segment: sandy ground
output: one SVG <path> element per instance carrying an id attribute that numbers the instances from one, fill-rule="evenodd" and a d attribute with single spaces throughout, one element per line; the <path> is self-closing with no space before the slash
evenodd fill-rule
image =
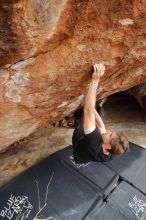
<path id="1" fill-rule="evenodd" d="M 110 96 L 104 106 L 105 110 L 105 121 L 106 127 L 110 130 L 122 131 L 125 132 L 128 137 L 130 141 L 141 146 L 142 147 L 146 148 L 146 120 L 144 119 L 146 116 L 146 112 L 144 112 L 141 108 L 139 104 L 135 99 L 135 98 L 123 92 L 122 93 L 118 93 L 112 96 Z"/>
<path id="2" fill-rule="evenodd" d="M 73 130 L 72 128 L 64 128 L 52 127 L 48 125 L 25 139 L 16 143 L 12 146 L 5 152 L 0 154 L 0 186 L 3 186 L 16 176 L 31 166 L 35 164 L 39 161 L 47 157 L 51 154 L 71 144 L 71 141 Z M 110 130 L 124 131 L 128 136 L 130 141 L 135 143 L 146 148 L 146 121 L 143 120 L 146 115 L 142 110 L 136 100 L 132 97 L 123 93 L 118 93 L 108 98 L 108 99 L 104 106 L 105 110 L 105 121 L 106 127 Z"/>

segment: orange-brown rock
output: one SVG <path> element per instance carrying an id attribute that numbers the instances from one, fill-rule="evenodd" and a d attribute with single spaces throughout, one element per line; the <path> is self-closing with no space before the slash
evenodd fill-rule
<path id="1" fill-rule="evenodd" d="M 105 1 L 101 0 L 57 0 L 53 1 L 45 0 L 0 0 L 0 7 L 0 93 L 0 151 L 4 151 L 9 145 L 18 140 L 27 136 L 38 128 L 42 126 L 47 122 L 53 123 L 63 118 L 71 113 L 83 103 L 84 94 L 90 81 L 92 64 L 99 61 L 103 61 L 106 65 L 106 72 L 101 82 L 97 95 L 97 99 L 104 97 L 117 92 L 125 90 L 141 83 L 146 82 L 146 66 L 145 62 L 146 54 L 146 0 L 135 0 L 131 1 L 123 0 L 118 1 L 116 0 Z"/>

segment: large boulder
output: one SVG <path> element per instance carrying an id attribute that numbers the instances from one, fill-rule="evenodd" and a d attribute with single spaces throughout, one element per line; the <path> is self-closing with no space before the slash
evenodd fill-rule
<path id="1" fill-rule="evenodd" d="M 57 0 L 53 1 L 47 0 L 1 0 L 0 4 L 0 107 L 0 151 L 5 151 L 9 145 L 16 141 L 25 137 L 40 127 L 44 126 L 47 122 L 52 123 L 65 117 L 77 109 L 83 102 L 85 93 L 91 78 L 92 66 L 95 62 L 103 61 L 106 66 L 106 72 L 100 83 L 99 89 L 97 92 L 97 99 L 107 96 L 114 93 L 128 89 L 138 84 L 146 82 L 146 66 L 145 62 L 146 54 L 146 0 L 129 1 L 125 0 L 120 1 L 114 0 L 107 1 L 99 0 Z"/>

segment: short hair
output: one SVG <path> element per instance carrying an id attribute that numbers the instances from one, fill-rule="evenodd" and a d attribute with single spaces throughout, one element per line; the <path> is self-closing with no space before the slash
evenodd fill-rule
<path id="1" fill-rule="evenodd" d="M 112 138 L 110 142 L 111 148 L 110 152 L 113 154 L 117 155 L 121 155 L 128 151 L 129 151 L 129 143 L 128 139 L 124 133 L 123 132 L 119 132 L 117 133 L 116 131 L 116 135 L 117 137 Z"/>

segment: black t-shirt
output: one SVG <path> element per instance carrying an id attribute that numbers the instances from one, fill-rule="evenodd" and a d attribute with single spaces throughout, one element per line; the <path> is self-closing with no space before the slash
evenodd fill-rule
<path id="1" fill-rule="evenodd" d="M 78 142 L 76 147 L 74 149 L 74 153 L 73 151 L 74 158 L 77 163 L 85 163 L 91 161 L 98 161 L 100 162 L 107 161 L 113 158 L 111 154 L 107 155 L 104 154 L 102 148 L 102 142 L 103 144 L 102 138 L 97 128 L 94 128 L 96 129 L 92 132 L 86 135 Z"/>

